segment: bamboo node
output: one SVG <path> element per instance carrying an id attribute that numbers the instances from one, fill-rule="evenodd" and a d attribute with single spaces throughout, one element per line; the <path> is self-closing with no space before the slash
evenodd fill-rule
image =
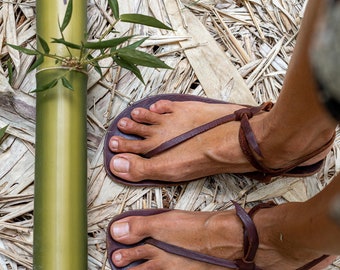
<path id="1" fill-rule="evenodd" d="M 62 66 L 66 67 L 70 67 L 74 68 L 73 67 L 78 69 L 82 69 L 83 66 L 82 65 L 77 57 L 65 57 L 62 62 Z"/>
<path id="2" fill-rule="evenodd" d="M 86 75 L 88 75 L 88 72 L 86 71 L 81 67 L 64 66 L 53 66 L 55 67 L 50 67 L 42 68 L 36 71 L 36 74 L 40 73 L 44 71 L 53 70 L 61 70 L 76 71 L 82 73 Z"/>

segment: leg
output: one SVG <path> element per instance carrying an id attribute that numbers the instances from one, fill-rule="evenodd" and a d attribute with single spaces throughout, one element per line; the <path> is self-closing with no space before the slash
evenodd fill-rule
<path id="1" fill-rule="evenodd" d="M 259 233 L 260 245 L 255 260 L 256 264 L 263 269 L 295 269 L 324 254 L 340 254 L 340 246 L 338 240 L 340 236 L 340 228 L 330 216 L 329 211 L 333 200 L 340 191 L 340 176 L 336 176 L 332 183 L 317 195 L 306 202 L 298 203 L 289 203 L 272 208 L 260 210 L 253 218 Z M 234 259 L 242 257 L 242 236 L 241 223 L 235 216 L 234 211 L 207 213 L 197 213 L 177 211 L 171 211 L 159 215 L 144 217 L 130 217 L 114 222 L 110 229 L 112 237 L 121 243 L 130 244 L 136 243 L 145 238 L 150 237 L 166 242 L 222 258 Z M 146 259 L 147 261 L 134 268 L 134 270 L 153 269 L 169 270 L 174 269 L 225 269 L 188 260 L 182 257 L 171 255 L 149 245 L 145 245 L 137 248 L 117 250 L 111 258 L 115 264 L 120 267 L 126 265 L 135 260 Z M 316 10 L 318 0 L 310 0 L 309 10 Z M 325 114 L 322 119 L 332 125 L 336 124 Z M 316 101 L 316 109 L 320 109 L 321 115 L 325 113 Z M 323 269 L 326 265 L 324 264 L 312 269 Z"/>
<path id="2" fill-rule="evenodd" d="M 240 148 L 238 138 L 239 123 L 231 122 L 217 127 L 163 153 L 149 159 L 142 158 L 137 154 L 146 153 L 163 142 L 197 126 L 237 110 L 241 106 L 217 104 L 208 104 L 193 102 L 179 102 L 161 101 L 151 105 L 150 110 L 139 108 L 132 112 L 133 121 L 125 118 L 118 123 L 119 129 L 124 133 L 140 135 L 146 139 L 141 141 L 127 140 L 120 137 L 111 137 L 110 147 L 113 152 L 120 153 L 111 160 L 110 169 L 113 174 L 129 181 L 136 182 L 145 179 L 165 180 L 175 182 L 193 179 L 213 174 L 230 172 L 237 173 L 255 171 L 254 167 L 247 161 Z M 317 19 L 317 12 L 323 6 L 323 1 L 312 1 L 302 27 L 281 94 L 274 108 L 271 112 L 258 115 L 250 120 L 255 135 L 264 157 L 263 163 L 270 168 L 280 168 L 288 166 L 297 159 L 308 154 L 324 145 L 330 139 L 334 132 L 335 124 L 328 119 L 328 115 L 318 101 L 316 87 L 311 71 L 307 52 Z M 326 151 L 309 162 L 312 163 L 323 158 L 327 152 Z"/>

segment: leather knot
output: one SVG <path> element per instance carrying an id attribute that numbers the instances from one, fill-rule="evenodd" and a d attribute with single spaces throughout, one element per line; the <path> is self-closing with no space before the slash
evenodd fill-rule
<path id="1" fill-rule="evenodd" d="M 241 121 L 241 119 L 245 116 L 249 119 L 253 117 L 254 114 L 253 113 L 249 108 L 242 108 L 234 112 L 235 116 L 235 120 L 237 121 Z"/>

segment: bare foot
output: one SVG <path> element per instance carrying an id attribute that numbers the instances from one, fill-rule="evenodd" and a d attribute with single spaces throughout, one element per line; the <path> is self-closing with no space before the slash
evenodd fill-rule
<path id="1" fill-rule="evenodd" d="M 196 127 L 239 110 L 243 106 L 232 104 L 212 104 L 194 101 L 176 102 L 161 100 L 152 105 L 149 110 L 141 108 L 134 109 L 131 114 L 132 119 L 122 118 L 118 123 L 118 127 L 123 133 L 137 135 L 144 138 L 143 140 L 129 140 L 116 136 L 112 137 L 109 144 L 112 152 L 119 153 L 113 157 L 110 163 L 110 169 L 113 174 L 128 181 L 137 182 L 146 179 L 160 180 L 176 182 L 195 179 L 210 175 L 222 173 L 239 173 L 255 171 L 256 169 L 248 162 L 239 145 L 239 133 L 240 123 L 236 121 L 229 122 L 216 127 L 149 159 L 138 156 L 148 152 L 162 143 Z M 321 136 L 322 131 L 313 133 L 310 138 L 306 138 L 287 126 L 282 133 L 282 124 L 275 117 L 271 117 L 271 112 L 261 112 L 250 119 L 250 123 L 263 155 L 264 164 L 271 168 L 282 168 L 299 158 L 316 150 L 330 140 L 334 130 L 329 131 Z M 309 162 L 315 162 L 323 159 L 329 150 Z M 301 125 L 298 130 L 302 130 Z"/>
<path id="2" fill-rule="evenodd" d="M 231 260 L 239 259 L 243 257 L 243 234 L 242 223 L 236 215 L 234 211 L 218 212 L 197 212 L 172 211 L 150 216 L 131 216 L 117 221 L 111 226 L 110 230 L 112 238 L 121 243 L 131 245 L 149 237 L 174 245 L 220 258 Z M 258 267 L 268 270 L 285 269 L 285 270 L 296 269 L 321 256 L 322 255 L 301 249 L 294 250 L 294 249 L 289 250 L 283 255 L 277 250 L 271 242 L 273 238 L 268 224 L 261 229 L 261 224 L 275 217 L 272 213 L 274 208 L 260 210 L 255 216 L 255 223 L 259 231 L 260 245 L 255 258 L 255 262 Z M 112 261 L 118 267 L 124 267 L 135 261 L 143 259 L 147 261 L 132 269 L 134 270 L 152 269 L 163 270 L 171 270 L 184 269 L 191 270 L 198 269 L 217 270 L 226 268 L 195 261 L 187 258 L 167 253 L 153 246 L 147 244 L 128 249 L 123 249 L 115 251 L 112 255 Z M 324 269 L 319 266 L 312 269 Z M 323 262 L 324 265 L 330 261 Z"/>

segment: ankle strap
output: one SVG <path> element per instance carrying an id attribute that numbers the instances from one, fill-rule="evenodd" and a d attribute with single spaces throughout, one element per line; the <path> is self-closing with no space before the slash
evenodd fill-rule
<path id="1" fill-rule="evenodd" d="M 272 202 L 259 204 L 251 209 L 248 214 L 237 202 L 232 201 L 235 207 L 237 217 L 239 217 L 243 224 L 244 234 L 244 241 L 243 245 L 244 249 L 244 254 L 243 258 L 236 260 L 237 265 L 244 270 L 249 270 L 260 269 L 255 265 L 254 261 L 259 244 L 259 240 L 257 230 L 255 225 L 253 221 L 253 218 L 257 211 L 264 208 L 269 208 L 275 206 L 276 204 Z"/>
<path id="2" fill-rule="evenodd" d="M 253 219 L 254 215 L 261 209 L 270 208 L 277 205 L 272 201 L 268 202 L 259 204 L 252 208 L 248 213 L 236 202 L 232 201 L 235 207 L 237 216 L 239 217 L 243 224 L 244 232 L 244 257 L 235 261 L 240 270 L 261 270 L 261 268 L 257 267 L 254 261 L 259 244 L 259 240 L 256 228 Z M 318 264 L 322 261 L 329 257 L 329 255 L 324 255 L 312 261 L 297 269 L 298 270 L 306 270 L 310 269 Z"/>

